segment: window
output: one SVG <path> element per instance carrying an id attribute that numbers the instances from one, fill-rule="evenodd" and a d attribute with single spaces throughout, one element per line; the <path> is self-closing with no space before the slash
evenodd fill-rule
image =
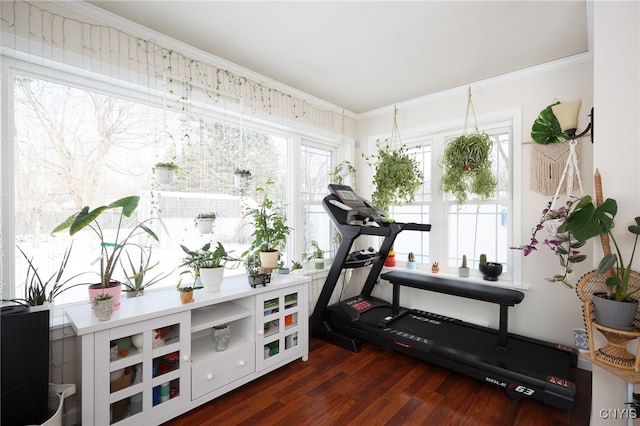
<path id="1" fill-rule="evenodd" d="M 177 268 L 183 256 L 180 244 L 196 249 L 208 242 L 220 241 L 238 257 L 249 246 L 251 230 L 243 218 L 246 207 L 256 205 L 254 188 L 272 177 L 276 184 L 270 189 L 270 197 L 290 205 L 299 200 L 286 200 L 287 193 L 299 198 L 299 186 L 289 180 L 292 153 L 302 152 L 301 159 L 305 164 L 303 200 L 305 240 L 315 239 L 329 251 L 330 245 L 327 236 L 328 220 L 318 202 L 320 194 L 325 193 L 329 168 L 334 160 L 332 147 L 323 147 L 321 142 L 305 143 L 299 151 L 289 149 L 297 139 L 289 132 L 269 128 L 210 105 L 194 102 L 186 108 L 165 108 L 161 99 L 150 99 L 129 91 L 126 96 L 115 95 L 120 89 L 96 82 L 94 88 L 69 75 L 57 79 L 12 69 L 10 85 L 13 97 L 10 120 L 13 125 L 12 150 L 13 163 L 14 209 L 3 206 L 4 221 L 13 220 L 13 226 L 3 226 L 3 253 L 14 256 L 16 262 L 3 270 L 4 281 L 17 283 L 8 293 L 5 288 L 3 297 L 22 297 L 24 277 L 27 270 L 26 261 L 14 247 L 14 243 L 32 258 L 41 273 L 47 277 L 55 271 L 65 250 L 73 243 L 72 254 L 65 273 L 66 278 L 87 271 L 97 271 L 94 264 L 99 253 L 99 243 L 92 232 L 82 230 L 71 239 L 66 232 L 51 236 L 50 231 L 72 213 L 84 206 L 96 207 L 129 195 L 141 195 L 141 201 L 137 210 L 138 220 L 158 216 L 153 226 L 161 241 L 152 243 L 153 263 L 159 262 L 154 272 L 172 274 L 154 287 L 175 286 L 183 269 Z M 162 186 L 155 182 L 152 173 L 154 163 L 172 160 L 181 167 L 173 184 Z M 213 234 L 199 235 L 193 223 L 198 213 L 211 211 L 218 214 Z M 249 169 L 252 174 L 248 190 L 242 192 L 235 188 L 233 174 L 236 168 Z M 64 293 L 55 303 L 67 303 L 87 300 L 87 290 L 81 285 Z M 97 282 L 98 278 L 82 276 L 73 282 Z M 135 242 L 147 248 L 152 242 L 141 239 Z M 245 274 L 241 267 L 224 274 Z M 285 260 L 300 257 L 298 253 L 285 255 Z M 116 277 L 123 281 L 123 273 Z"/>
<path id="2" fill-rule="evenodd" d="M 512 171 L 515 153 L 515 145 L 513 139 L 513 118 L 508 121 L 494 122 L 481 125 L 481 129 L 489 134 L 494 144 L 492 152 L 493 158 L 493 171 L 498 180 L 498 187 L 494 198 L 487 200 L 481 200 L 473 196 L 462 206 L 457 204 L 453 198 L 442 194 L 437 184 L 440 180 L 442 170 L 438 163 L 447 140 L 460 132 L 454 131 L 438 132 L 417 136 L 405 141 L 422 165 L 426 182 L 416 195 L 415 200 L 410 206 L 395 206 L 390 209 L 390 215 L 400 222 L 432 223 L 432 231 L 427 233 L 405 232 L 399 234 L 395 243 L 396 259 L 405 259 L 409 252 L 413 252 L 418 262 L 429 263 L 438 261 L 442 269 L 454 273 L 461 262 L 463 255 L 467 255 L 469 267 L 477 269 L 481 253 L 487 254 L 488 260 L 502 263 L 504 267 L 503 276 L 511 279 L 515 278 L 512 252 L 508 248 L 511 244 L 513 224 L 508 219 L 514 216 Z"/>
<path id="3" fill-rule="evenodd" d="M 335 154 L 332 149 L 311 144 L 310 141 L 303 141 L 301 148 L 301 156 L 303 175 L 301 194 L 301 211 L 304 223 L 304 231 L 303 252 L 308 253 L 312 252 L 311 242 L 316 241 L 318 245 L 325 253 L 325 257 L 331 257 L 335 249 L 332 240 L 334 230 L 329 217 L 322 206 L 322 200 L 328 193 L 329 175 L 333 168 Z"/>

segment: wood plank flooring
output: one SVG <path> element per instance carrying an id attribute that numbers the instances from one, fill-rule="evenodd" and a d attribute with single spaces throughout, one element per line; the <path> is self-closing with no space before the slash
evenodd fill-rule
<path id="1" fill-rule="evenodd" d="M 577 369 L 571 379 L 577 386 L 576 408 L 571 412 L 549 407 L 535 400 L 527 399 L 517 402 L 510 399 L 502 389 L 443 368 L 366 343 L 359 353 L 353 353 L 311 337 L 309 360 L 305 362 L 298 360 L 239 388 L 169 422 L 164 426 L 227 425 L 457 425 L 580 426 L 588 425 L 591 407 L 591 372 Z"/>

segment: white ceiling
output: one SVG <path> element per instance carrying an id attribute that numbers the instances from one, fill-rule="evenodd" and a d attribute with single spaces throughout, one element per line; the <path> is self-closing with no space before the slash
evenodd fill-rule
<path id="1" fill-rule="evenodd" d="M 362 113 L 585 52 L 589 50 L 589 27 L 586 1 L 317 1 L 88 1 L 94 5 L 248 69 L 355 113 Z"/>

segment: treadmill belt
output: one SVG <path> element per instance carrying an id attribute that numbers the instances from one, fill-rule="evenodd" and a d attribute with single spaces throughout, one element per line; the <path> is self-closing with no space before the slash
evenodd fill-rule
<path id="1" fill-rule="evenodd" d="M 472 360 L 545 380 L 548 375 L 564 378 L 569 369 L 571 360 L 567 353 L 546 345 L 529 341 L 525 338 L 510 334 L 508 340 L 509 348 L 507 352 L 497 351 L 498 335 L 497 331 L 450 318 L 426 312 L 412 311 L 389 325 L 389 329 L 395 329 L 427 339 L 433 344 L 433 352 L 461 359 Z M 380 320 L 391 314 L 390 307 L 380 307 L 362 314 L 356 324 L 369 330 L 384 331 L 378 325 Z"/>

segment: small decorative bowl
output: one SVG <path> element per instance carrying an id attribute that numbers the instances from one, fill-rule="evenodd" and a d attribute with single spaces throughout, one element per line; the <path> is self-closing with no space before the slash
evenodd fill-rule
<path id="1" fill-rule="evenodd" d="M 491 262 L 487 262 L 486 264 L 482 264 L 478 267 L 483 274 L 483 279 L 489 281 L 497 281 L 499 276 L 502 272 L 503 267 L 501 263 Z"/>

